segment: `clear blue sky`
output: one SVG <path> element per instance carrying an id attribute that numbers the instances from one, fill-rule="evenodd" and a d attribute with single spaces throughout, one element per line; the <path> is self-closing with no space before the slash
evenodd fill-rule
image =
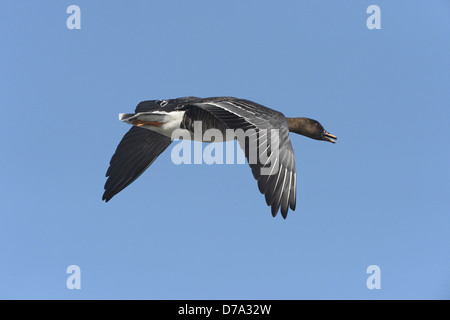
<path id="1" fill-rule="evenodd" d="M 3 2 L 0 14 L 0 101 L 3 119 L 1 129 L 0 298 L 81 299 L 450 299 L 450 150 L 449 146 L 450 92 L 450 3 L 446 1 L 45 1 L 10 1 Z M 305 116 L 319 120 L 327 130 L 339 137 L 336 145 L 291 135 L 298 171 L 297 209 L 285 219 L 272 217 L 247 165 L 173 165 L 168 149 L 140 178 L 105 205 L 101 200 L 107 167 L 116 146 L 129 127 L 117 120 L 118 112 L 132 112 L 141 100 L 173 98 L 191 95 L 203 97 L 228 95 L 253 100 L 291 116 Z M 73 3 L 81 7 L 81 30 L 68 30 L 66 8 Z M 368 30 L 366 8 L 373 3 L 381 7 L 381 30 Z M 81 290 L 67 290 L 67 266 L 78 265 L 81 269 Z M 381 269 L 381 290 L 367 290 L 367 266 L 378 265 Z"/>

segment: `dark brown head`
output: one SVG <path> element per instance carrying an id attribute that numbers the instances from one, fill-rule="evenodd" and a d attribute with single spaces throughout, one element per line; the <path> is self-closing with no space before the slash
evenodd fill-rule
<path id="1" fill-rule="evenodd" d="M 334 143 L 337 137 L 327 132 L 319 122 L 315 120 L 307 118 L 303 118 L 299 117 L 300 118 L 287 118 L 289 127 L 289 131 L 306 136 L 313 139 L 320 140 L 328 141 Z"/>

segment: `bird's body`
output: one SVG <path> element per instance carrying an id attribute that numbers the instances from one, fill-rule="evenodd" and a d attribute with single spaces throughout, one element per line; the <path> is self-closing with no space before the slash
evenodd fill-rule
<path id="1" fill-rule="evenodd" d="M 326 132 L 317 121 L 306 118 L 286 118 L 282 113 L 248 100 L 226 97 L 202 98 L 190 97 L 173 99 L 144 101 L 138 104 L 134 114 L 120 114 L 119 119 L 133 126 L 123 138 L 111 160 L 106 176 L 109 177 L 105 185 L 103 200 L 109 201 L 112 197 L 131 183 L 171 144 L 174 133 L 182 129 L 189 133 L 189 139 L 207 142 L 217 141 L 204 138 L 204 133 L 211 129 L 217 130 L 226 138 L 229 130 L 236 132 L 247 132 L 246 140 L 237 138 L 246 156 L 261 193 L 265 194 L 267 205 L 271 206 L 273 217 L 281 207 L 282 216 L 286 218 L 289 206 L 294 211 L 296 203 L 296 177 L 294 153 L 289 138 L 289 131 L 305 135 L 311 138 L 333 142 L 336 137 Z M 252 153 L 261 155 L 261 149 L 268 153 L 264 161 L 253 161 Z M 201 135 L 196 134 L 197 123 L 201 123 Z"/>

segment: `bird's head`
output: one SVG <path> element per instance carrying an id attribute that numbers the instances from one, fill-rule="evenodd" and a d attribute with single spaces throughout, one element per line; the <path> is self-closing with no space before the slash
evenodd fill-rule
<path id="1" fill-rule="evenodd" d="M 334 143 L 337 137 L 327 132 L 319 122 L 315 120 L 307 118 L 297 117 L 299 118 L 287 118 L 289 127 L 289 131 L 306 136 L 313 139 L 326 141 Z"/>

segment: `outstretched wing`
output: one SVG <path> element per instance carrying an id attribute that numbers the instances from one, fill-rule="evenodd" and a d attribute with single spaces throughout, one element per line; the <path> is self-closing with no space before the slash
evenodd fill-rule
<path id="1" fill-rule="evenodd" d="M 102 199 L 107 202 L 115 195 L 125 188 L 140 176 L 155 160 L 171 143 L 171 139 L 156 132 L 142 128 L 133 126 L 125 135 L 119 144 L 114 154 L 111 159 L 109 167 L 106 174 L 107 180 L 104 187 L 105 191 Z"/>
<path id="2" fill-rule="evenodd" d="M 271 207 L 272 216 L 275 216 L 280 208 L 283 218 L 286 218 L 289 207 L 294 211 L 296 204 L 296 180 L 295 159 L 293 149 L 289 137 L 289 130 L 285 116 L 276 111 L 247 100 L 229 98 L 219 99 L 192 103 L 191 105 L 206 111 L 224 123 L 227 128 L 233 129 L 254 130 L 254 134 L 251 135 L 246 142 L 238 139 L 240 145 L 243 150 L 251 168 L 254 177 L 258 182 L 258 186 L 261 193 L 265 195 L 267 205 Z M 260 148 L 269 148 L 268 156 L 266 161 L 250 161 L 252 152 L 259 152 L 250 148 L 256 145 Z M 270 148 L 274 143 L 274 139 L 278 139 L 279 145 L 278 153 Z M 278 129 L 278 134 L 271 134 L 271 129 Z M 265 112 L 260 112 L 263 108 Z"/>

